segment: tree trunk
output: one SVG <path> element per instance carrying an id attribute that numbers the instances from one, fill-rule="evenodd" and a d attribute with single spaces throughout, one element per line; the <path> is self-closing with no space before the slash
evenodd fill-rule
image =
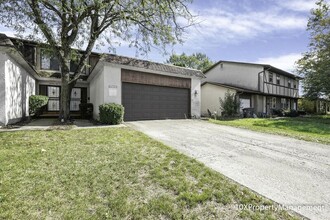
<path id="1" fill-rule="evenodd" d="M 59 118 L 61 122 L 67 122 L 69 119 L 70 121 L 70 102 L 72 86 L 72 85 L 69 84 L 70 77 L 69 79 L 69 74 L 64 74 L 66 75 L 62 76 L 61 84 L 60 109 L 60 113 Z"/>

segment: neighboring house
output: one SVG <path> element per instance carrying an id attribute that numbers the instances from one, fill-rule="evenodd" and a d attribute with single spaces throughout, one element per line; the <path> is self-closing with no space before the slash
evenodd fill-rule
<path id="1" fill-rule="evenodd" d="M 81 77 L 72 91 L 70 105 L 71 115 L 80 116 L 79 103 L 92 103 L 94 107 L 93 117 L 97 119 L 99 112 L 99 105 L 105 103 L 113 103 L 122 104 L 125 108 L 124 121 L 137 120 L 160 119 L 177 119 L 193 117 L 200 118 L 201 106 L 201 79 L 205 77 L 201 71 L 142 60 L 115 55 L 94 53 L 88 58 L 89 66 Z M 8 37 L 2 34 L 0 38 L 0 125 L 4 125 L 17 122 L 28 115 L 28 99 L 30 95 L 35 94 L 45 95 L 50 98 L 42 116 L 58 116 L 60 108 L 60 94 L 61 90 L 60 69 L 58 60 L 44 49 L 42 44 Z M 72 61 L 71 68 L 73 71 L 76 66 Z"/>
<path id="2" fill-rule="evenodd" d="M 238 62 L 226 61 L 219 61 L 207 70 L 205 72 L 206 78 L 202 80 L 202 115 L 207 115 L 209 109 L 212 113 L 217 112 L 218 115 L 221 115 L 219 97 L 224 98 L 227 91 L 234 92 L 239 96 L 241 103 L 241 109 L 246 108 L 253 108 L 255 113 L 262 115 L 272 113 L 272 109 L 292 109 L 297 110 L 297 102 L 299 94 L 299 77 L 286 71 L 276 68 L 270 65 Z"/>

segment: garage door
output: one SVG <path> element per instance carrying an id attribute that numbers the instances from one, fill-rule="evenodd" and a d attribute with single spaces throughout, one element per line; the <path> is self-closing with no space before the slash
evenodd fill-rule
<path id="1" fill-rule="evenodd" d="M 124 121 L 144 120 L 167 119 L 183 119 L 190 115 L 190 89 L 182 88 L 178 88 L 159 86 L 139 84 L 129 83 L 122 83 L 122 102 L 125 109 Z"/>

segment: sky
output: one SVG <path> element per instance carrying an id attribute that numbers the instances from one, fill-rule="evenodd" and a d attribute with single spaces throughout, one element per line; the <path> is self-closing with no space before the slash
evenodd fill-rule
<path id="1" fill-rule="evenodd" d="M 189 10 L 193 15 L 197 15 L 196 25 L 188 28 L 183 36 L 184 43 L 168 48 L 169 53 L 181 54 L 183 51 L 188 55 L 199 52 L 204 53 L 214 62 L 221 60 L 269 64 L 287 71 L 294 72 L 294 64 L 308 48 L 309 40 L 309 34 L 306 30 L 308 19 L 310 15 L 310 10 L 315 7 L 315 0 L 209 0 L 195 0 L 189 6 Z M 169 57 L 169 55 L 165 56 L 159 51 L 154 49 L 146 56 L 139 56 L 138 58 L 164 63 Z M 123 45 L 116 47 L 116 54 L 133 57 L 136 57 L 136 49 Z M 0 32 L 8 35 L 13 36 L 12 30 L 5 28 L 0 25 Z M 109 52 L 105 49 L 100 49 L 104 52 Z"/>

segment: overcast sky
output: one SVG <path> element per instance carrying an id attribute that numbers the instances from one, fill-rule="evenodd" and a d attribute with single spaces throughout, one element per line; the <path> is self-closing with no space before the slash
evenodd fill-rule
<path id="1" fill-rule="evenodd" d="M 168 48 L 169 51 L 179 54 L 183 52 L 190 54 L 197 52 L 203 52 L 214 61 L 223 60 L 262 63 L 269 64 L 288 71 L 294 70 L 294 62 L 299 59 L 302 53 L 306 51 L 309 41 L 309 36 L 306 27 L 311 8 L 315 6 L 315 0 L 204 0 L 194 0 L 189 7 L 191 12 L 197 16 L 198 25 L 189 28 L 184 37 L 184 45 L 177 45 L 173 48 Z M 158 62 L 164 62 L 169 56 L 163 56 L 157 50 L 153 50 L 147 57 L 138 57 Z M 115 48 L 118 55 L 135 56 L 136 52 L 134 48 L 130 48 L 123 46 Z M 13 36 L 12 31 L 0 26 L 0 32 Z"/>

